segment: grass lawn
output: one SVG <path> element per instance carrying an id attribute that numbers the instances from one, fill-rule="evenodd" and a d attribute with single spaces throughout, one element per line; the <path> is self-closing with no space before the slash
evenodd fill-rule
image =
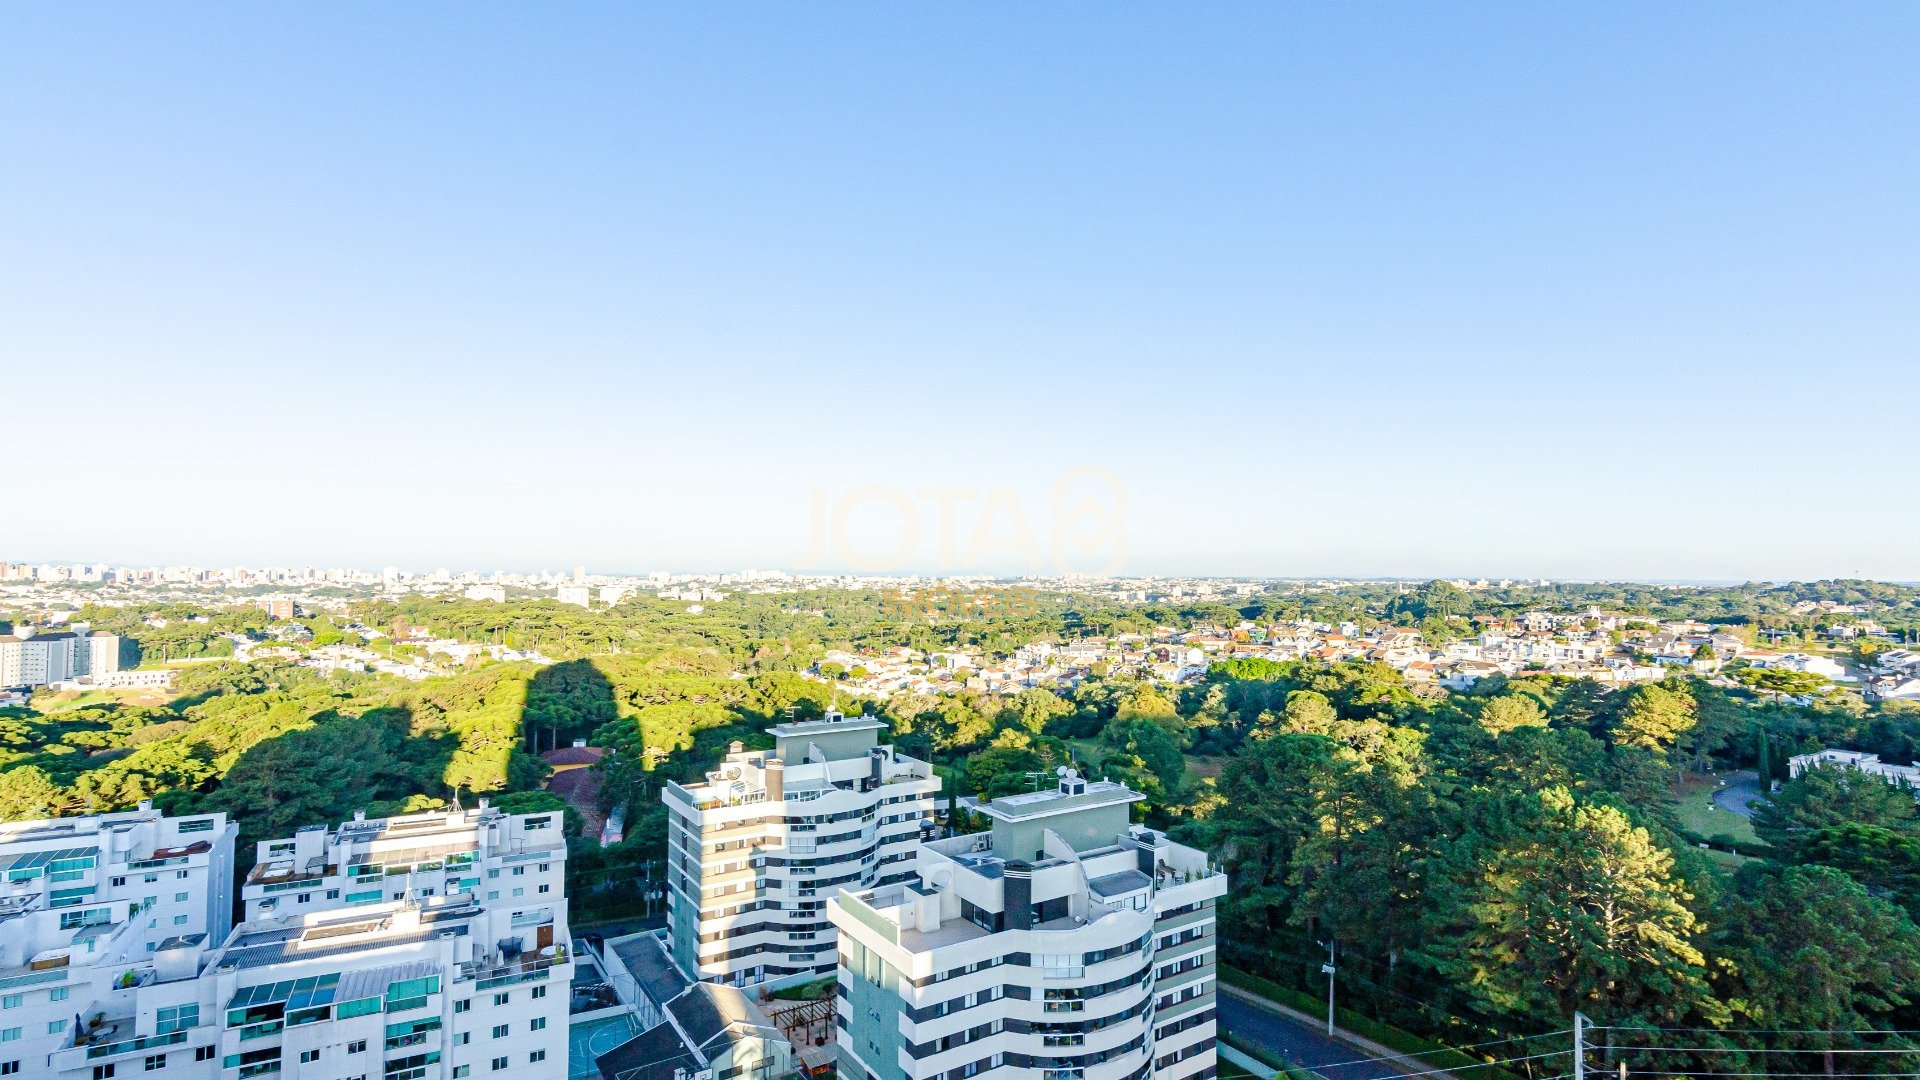
<path id="1" fill-rule="evenodd" d="M 1224 1058 L 1219 1058 L 1217 1064 L 1217 1074 L 1220 1080 L 1254 1080 L 1253 1074 L 1243 1068 Z"/>
<path id="2" fill-rule="evenodd" d="M 1712 780 L 1696 780 L 1690 778 L 1675 787 L 1675 798 L 1678 818 L 1683 828 L 1707 840 L 1720 836 L 1728 837 L 1743 847 L 1761 845 L 1761 841 L 1753 831 L 1750 821 L 1713 803 L 1712 794 L 1717 787 Z"/>
<path id="3" fill-rule="evenodd" d="M 125 688 L 120 689 L 52 692 L 43 689 L 32 696 L 31 707 L 44 715 L 48 715 L 102 705 L 118 705 L 163 707 L 175 696 L 171 690 L 156 688 Z"/>

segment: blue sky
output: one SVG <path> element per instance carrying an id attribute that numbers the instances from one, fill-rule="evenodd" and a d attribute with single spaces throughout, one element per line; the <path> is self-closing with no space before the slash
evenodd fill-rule
<path id="1" fill-rule="evenodd" d="M 1920 502 L 1902 471 L 1920 384 L 1920 8 L 1913 5 L 202 5 L 39 5 L 0 9 L 0 401 L 19 465 L 0 478 L 0 558 L 625 569 L 793 566 L 844 509 L 823 564 L 1009 570 L 1050 563 L 1065 531 L 1099 525 L 1077 566 L 1142 572 L 1711 578 L 1920 577 Z"/>

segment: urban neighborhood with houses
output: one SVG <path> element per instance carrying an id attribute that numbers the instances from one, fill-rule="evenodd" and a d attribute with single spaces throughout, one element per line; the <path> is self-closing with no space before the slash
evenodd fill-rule
<path id="1" fill-rule="evenodd" d="M 922 1080 L 1243 1080 L 1341 1060 L 1402 1074 L 1471 1042 L 1404 1003 L 1445 1002 L 1452 1016 L 1503 1007 L 1375 934 L 1424 935 L 1427 950 L 1514 947 L 1497 923 L 1448 908 L 1519 851 L 1558 850 L 1568 834 L 1649 863 L 1645 902 L 1691 912 L 1680 869 L 1762 897 L 1860 839 L 1796 822 L 1842 820 L 1919 833 L 1920 590 L 1856 582 L 1694 587 L 1463 580 L 1422 582 L 817 579 L 783 575 L 528 575 L 118 571 L 37 566 L 0 584 L 7 697 L 0 710 L 0 857 L 11 858 L 10 974 L 0 979 L 0 1073 L 113 1080 L 135 1072 L 214 1077 L 788 1080 L 792 1076 Z M 1514 833 L 1487 850 L 1447 846 L 1457 791 Z M 1745 949 L 1788 929 L 1734 923 Z M 1537 769 L 1583 787 L 1513 781 Z M 1715 927 L 1747 908 L 1688 914 Z"/>

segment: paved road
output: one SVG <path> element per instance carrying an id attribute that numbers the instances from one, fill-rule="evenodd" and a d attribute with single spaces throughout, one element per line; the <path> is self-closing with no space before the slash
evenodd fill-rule
<path id="1" fill-rule="evenodd" d="M 1756 773 L 1744 772 L 1728 773 L 1728 786 L 1714 790 L 1713 801 L 1721 808 L 1746 818 L 1751 818 L 1753 813 L 1750 803 L 1762 797 Z"/>
<path id="2" fill-rule="evenodd" d="M 1367 1062 L 1345 1065 L 1365 1056 L 1350 1045 L 1326 1038 L 1323 1028 L 1315 1028 L 1278 1013 L 1248 1003 L 1223 991 L 1217 997 L 1218 1022 L 1221 1030 L 1233 1033 L 1237 1038 L 1279 1054 L 1294 1065 L 1312 1069 L 1330 1080 L 1381 1080 L 1406 1076 L 1403 1071 L 1383 1062 Z"/>

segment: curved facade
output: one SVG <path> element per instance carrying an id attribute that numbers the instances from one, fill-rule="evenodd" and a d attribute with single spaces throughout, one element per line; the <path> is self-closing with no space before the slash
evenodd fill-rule
<path id="1" fill-rule="evenodd" d="M 703 785 L 668 785 L 662 795 L 669 809 L 669 921 L 674 959 L 689 977 L 739 986 L 834 973 L 837 961 L 836 934 L 826 912 L 826 899 L 841 889 L 865 890 L 909 880 L 940 781 L 927 764 L 877 744 L 880 723 L 831 713 L 822 721 L 776 726 L 773 751 L 745 751 L 738 742 Z"/>
<path id="2" fill-rule="evenodd" d="M 966 1080 L 977 1075 L 1039 1080 L 1138 1080 L 1145 1077 L 1210 1077 L 1214 1072 L 1213 905 L 1227 883 L 1199 852 L 1127 823 L 1127 805 L 1140 796 L 1117 784 L 1088 784 L 1069 774 L 1058 790 L 997 801 L 982 809 L 994 818 L 994 832 L 934 842 L 923 847 L 915 880 L 859 893 L 848 891 L 828 903 L 841 943 L 839 1042 L 842 1076 L 870 1080 Z"/>

